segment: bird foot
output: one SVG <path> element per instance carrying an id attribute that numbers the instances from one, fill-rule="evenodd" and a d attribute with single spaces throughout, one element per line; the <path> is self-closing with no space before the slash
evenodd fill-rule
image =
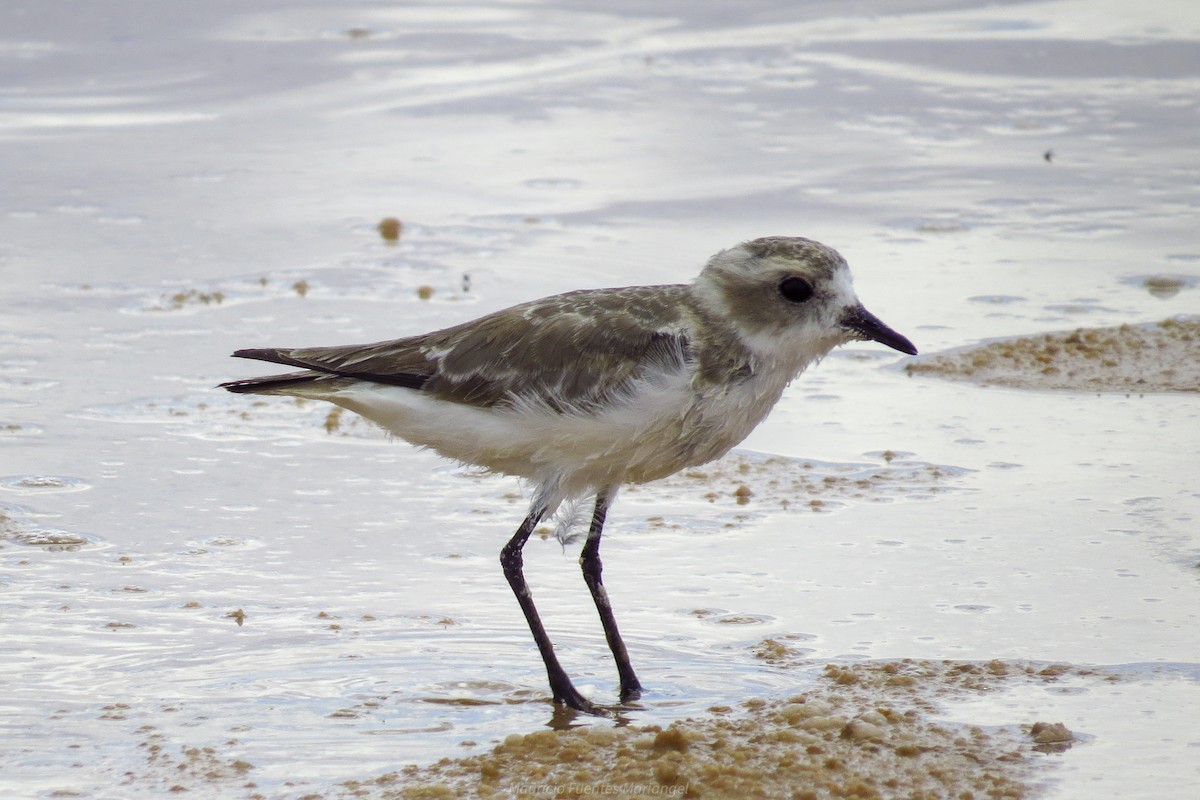
<path id="1" fill-rule="evenodd" d="M 616 713 L 615 709 L 594 703 L 578 692 L 571 684 L 563 689 L 554 690 L 554 703 L 559 706 L 563 706 L 576 712 L 593 716 L 614 717 Z"/>
<path id="2" fill-rule="evenodd" d="M 622 687 L 620 694 L 620 701 L 618 705 L 612 706 L 597 704 L 585 697 L 575 689 L 573 685 L 569 684 L 554 691 L 553 701 L 561 710 L 586 714 L 593 716 L 612 718 L 620 718 L 622 713 L 634 704 L 641 697 L 642 686 L 630 687 Z"/>

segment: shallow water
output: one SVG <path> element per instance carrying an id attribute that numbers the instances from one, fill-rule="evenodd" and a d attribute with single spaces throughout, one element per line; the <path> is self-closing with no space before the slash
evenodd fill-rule
<path id="1" fill-rule="evenodd" d="M 0 156 L 7 184 L 0 208 L 0 602 L 3 612 L 0 784 L 6 797 L 156 797 L 176 779 L 147 755 L 211 747 L 228 773 L 207 795 L 244 796 L 238 758 L 266 797 L 296 797 L 374 774 L 474 750 L 548 722 L 544 673 L 496 558 L 526 508 L 515 481 L 475 476 L 316 405 L 228 396 L 215 383 L 260 371 L 226 356 L 237 347 L 370 341 L 441 327 L 535 296 L 585 286 L 688 281 L 711 252 L 759 234 L 805 234 L 839 248 L 852 263 L 863 302 L 927 353 L 1020 334 L 1148 322 L 1199 312 L 1195 126 L 1200 90 L 1200 15 L 1188 4 L 915 2 L 847 7 L 762 1 L 729 12 L 722 4 L 537 4 L 416 6 L 213 2 L 196 6 L 83 3 L 0 8 Z M 1125 679 L 1055 691 L 1019 687 L 945 708 L 947 718 L 982 725 L 1028 723 L 1046 713 L 1086 737 L 1047 771 L 1049 797 L 1190 797 L 1196 781 L 1200 574 L 1199 416 L 1193 395 L 1044 392 L 978 386 L 904 374 L 890 350 L 847 347 L 798 380 L 737 461 L 622 494 L 605 539 L 606 580 L 647 694 L 636 722 L 665 722 L 750 696 L 785 697 L 816 678 L 755 657 L 757 643 L 773 637 L 822 662 L 882 658 L 1016 659 L 1102 665 Z M 526 572 L 563 660 L 588 696 L 613 700 L 616 679 L 571 551 L 549 538 L 529 543 Z M 387 215 L 405 221 L 394 247 L 375 228 Z M 1174 276 L 1177 292 L 1155 291 L 1147 276 Z"/>

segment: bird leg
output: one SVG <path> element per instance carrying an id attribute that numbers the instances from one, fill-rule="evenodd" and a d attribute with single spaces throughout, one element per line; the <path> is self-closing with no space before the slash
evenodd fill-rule
<path id="1" fill-rule="evenodd" d="M 543 626 L 523 574 L 523 560 L 522 549 L 535 527 L 546 513 L 544 506 L 535 505 L 516 532 L 501 552 L 500 561 L 506 578 L 525 616 L 546 668 L 554 702 L 566 705 L 581 712 L 592 714 L 604 713 L 578 692 L 557 659 L 553 646 Z"/>
<path id="2" fill-rule="evenodd" d="M 633 669 L 624 643 L 618 630 L 611 604 L 602 581 L 602 565 L 599 553 L 600 541 L 608 507 L 613 494 L 611 486 L 598 492 L 589 532 L 579 560 L 585 581 L 593 597 L 607 640 L 618 670 L 620 683 L 620 698 L 623 703 L 640 697 L 642 687 Z"/>

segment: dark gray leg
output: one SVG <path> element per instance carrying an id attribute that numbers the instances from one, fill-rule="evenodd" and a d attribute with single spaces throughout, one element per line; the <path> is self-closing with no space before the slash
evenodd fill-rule
<path id="1" fill-rule="evenodd" d="M 623 703 L 640 697 L 642 687 L 633 669 L 624 643 L 620 635 L 606 590 L 602 582 L 602 565 L 599 553 L 601 535 L 612 493 L 610 486 L 598 492 L 592 520 L 587 539 L 580 556 L 580 563 L 585 581 L 591 593 L 601 620 L 604 631 L 618 670 L 620 682 L 620 698 Z"/>
<path id="2" fill-rule="evenodd" d="M 501 552 L 500 560 L 505 576 L 517 599 L 525 616 L 546 668 L 554 702 L 564 704 L 579 711 L 594 714 L 603 713 L 577 691 L 556 657 L 553 646 L 542 624 L 523 574 L 523 560 L 522 549 L 530 535 L 545 513 L 545 509 L 535 506 Z"/>

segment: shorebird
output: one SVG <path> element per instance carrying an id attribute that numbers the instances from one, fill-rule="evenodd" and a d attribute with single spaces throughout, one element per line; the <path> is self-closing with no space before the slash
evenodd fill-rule
<path id="1" fill-rule="evenodd" d="M 649 482 L 720 457 L 739 443 L 763 420 L 795 377 L 840 344 L 870 339 L 907 354 L 917 353 L 913 344 L 865 309 L 855 295 L 847 262 L 831 247 L 800 237 L 768 237 L 746 242 L 714 255 L 691 284 L 579 290 L 520 304 L 444 330 L 371 344 L 327 347 L 243 349 L 233 356 L 299 367 L 302 371 L 221 383 L 231 392 L 290 396 L 329 401 L 364 416 L 398 437 L 460 462 L 525 479 L 533 489 L 529 513 L 501 552 L 500 562 L 544 661 L 554 702 L 587 713 L 606 713 L 578 692 L 557 658 L 523 575 L 522 549 L 535 527 L 567 501 L 596 500 L 579 561 L 618 671 L 621 703 L 637 699 L 642 690 L 617 626 L 604 584 L 599 548 L 607 512 L 622 484 Z"/>

